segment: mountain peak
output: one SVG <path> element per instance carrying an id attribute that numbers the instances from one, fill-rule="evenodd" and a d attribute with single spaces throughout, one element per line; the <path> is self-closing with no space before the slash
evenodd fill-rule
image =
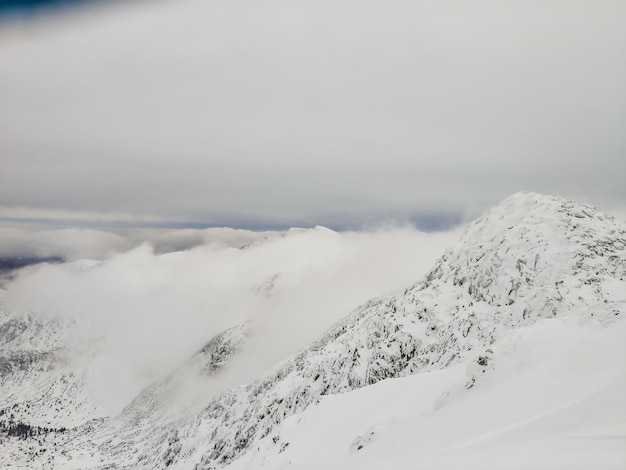
<path id="1" fill-rule="evenodd" d="M 500 229 L 499 223 L 527 223 L 531 224 L 565 222 L 572 218 L 579 219 L 590 218 L 600 220 L 613 220 L 611 216 L 604 214 L 593 207 L 564 198 L 531 192 L 518 192 L 508 197 L 470 224 L 468 230 L 477 225 L 491 225 L 492 230 Z"/>
<path id="2" fill-rule="evenodd" d="M 435 284 L 436 289 L 446 289 L 449 283 L 470 295 L 468 302 L 485 301 L 494 307 L 511 306 L 511 318 L 534 316 L 549 316 L 583 301 L 589 303 L 618 300 L 621 294 L 608 287 L 614 279 L 623 280 L 626 239 L 626 230 L 623 224 L 589 206 L 562 198 L 531 193 L 516 193 L 488 211 L 469 225 L 455 246 L 446 253 L 428 275 L 422 288 Z M 571 298 L 563 293 L 567 290 L 571 293 Z M 566 284 L 570 289 L 559 288 Z"/>

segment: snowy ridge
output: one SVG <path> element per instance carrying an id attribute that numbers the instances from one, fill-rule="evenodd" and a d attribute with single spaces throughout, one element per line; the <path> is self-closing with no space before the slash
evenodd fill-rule
<path id="1" fill-rule="evenodd" d="M 245 323 L 231 328 L 215 336 L 199 351 L 180 367 L 169 375 L 166 379 L 153 384 L 144 389 L 135 400 L 125 408 L 121 417 L 125 422 L 140 423 L 146 419 L 165 421 L 177 421 L 181 416 L 199 412 L 211 399 L 211 395 L 207 389 L 203 389 L 203 385 L 210 387 L 212 377 L 220 371 L 238 352 L 244 348 L 248 336 L 249 324 Z M 187 397 L 188 406 L 182 409 L 174 404 L 185 401 L 184 392 L 193 394 L 193 398 Z M 193 389 L 186 392 L 187 387 Z"/>
<path id="2" fill-rule="evenodd" d="M 622 224 L 590 207 L 562 199 L 521 192 L 509 198 L 470 225 L 457 245 L 445 254 L 423 281 L 406 290 L 402 296 L 374 300 L 361 307 L 310 347 L 251 384 L 228 391 L 216 398 L 197 416 L 174 423 L 166 423 L 146 417 L 130 428 L 115 426 L 103 432 L 86 432 L 82 437 L 84 444 L 100 441 L 99 456 L 113 468 L 188 468 L 196 464 L 198 469 L 220 468 L 236 459 L 264 439 L 280 450 L 287 445 L 278 434 L 279 425 L 288 417 L 318 403 L 322 396 L 345 392 L 389 378 L 442 369 L 472 357 L 475 363 L 465 380 L 465 387 L 471 388 L 490 367 L 493 344 L 511 329 L 529 325 L 542 318 L 552 318 L 575 310 L 590 321 L 597 314 L 600 322 L 623 316 L 626 272 L 626 230 Z"/>

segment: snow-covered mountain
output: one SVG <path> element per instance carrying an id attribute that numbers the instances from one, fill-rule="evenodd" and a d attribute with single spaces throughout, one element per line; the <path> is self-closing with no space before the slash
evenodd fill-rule
<path id="1" fill-rule="evenodd" d="M 17 315 L 4 312 L 0 321 L 0 376 L 2 380 L 0 399 L 0 414 L 5 425 L 10 416 L 13 421 L 34 426 L 42 426 L 58 428 L 73 427 L 84 423 L 88 419 L 106 415 L 107 411 L 92 399 L 85 387 L 85 377 L 98 346 L 97 342 L 89 344 L 83 344 L 79 342 L 68 342 L 67 333 L 72 326 L 70 322 L 59 319 L 43 318 L 31 313 Z M 0 297 L 0 308 L 4 300 Z"/>
<path id="2" fill-rule="evenodd" d="M 490 377 L 512 370 L 529 370 L 521 355 L 528 355 L 528 364 L 543 360 L 527 344 L 549 353 L 556 371 L 563 355 L 559 348 L 546 348 L 546 343 L 561 338 L 559 324 L 578 332 L 563 341 L 563 351 L 576 352 L 576 339 L 588 335 L 597 339 L 591 350 L 599 344 L 615 345 L 623 333 L 626 310 L 626 226 L 590 207 L 559 198 L 519 192 L 471 223 L 457 244 L 445 253 L 423 280 L 396 295 L 375 299 L 362 305 L 306 349 L 278 365 L 253 382 L 215 394 L 202 392 L 206 377 L 216 373 L 245 343 L 245 326 L 222 333 L 165 380 L 148 387 L 115 419 L 101 418 L 61 432 L 41 432 L 35 444 L 32 439 L 16 443 L 16 437 L 2 437 L 0 460 L 18 467 L 28 461 L 31 468 L 178 468 L 182 469 L 251 468 L 282 468 L 293 463 L 296 468 L 330 468 L 329 462 L 308 466 L 293 460 L 309 458 L 316 442 L 307 442 L 306 435 L 323 440 L 319 430 L 325 426 L 346 438 L 353 431 L 332 420 L 335 403 L 355 403 L 351 412 L 368 416 L 367 403 L 395 402 L 397 393 L 415 393 L 414 409 L 406 397 L 398 401 L 405 409 L 406 417 L 425 418 L 416 411 L 428 409 L 448 425 L 455 426 L 453 409 L 468 411 L 458 405 L 473 391 L 484 388 L 484 396 L 497 401 L 498 393 L 490 388 Z M 376 435 L 384 434 L 378 421 L 369 428 L 360 430 L 342 447 L 347 455 L 362 455 Z M 11 370 L 8 381 L 16 391 L 23 386 L 12 356 L 3 349 L 3 369 Z M 392 446 L 380 447 L 378 451 L 410 456 L 410 444 L 404 443 L 399 454 Z M 601 390 L 614 396 L 625 389 L 612 382 Z M 48 351 L 54 349 L 55 339 L 43 340 L 47 345 L 24 351 Z M 16 334 L 5 335 L 12 342 L 23 333 L 20 327 L 2 327 Z M 355 458 L 362 468 L 381 468 L 381 453 L 377 466 Z M 588 365 L 582 365 L 576 379 L 590 377 Z M 624 367 L 618 363 L 610 373 L 623 375 Z M 475 415 L 459 412 L 459 419 L 478 419 Z M 412 429 L 428 430 L 410 422 L 403 424 Z M 543 385 L 534 381 L 528 389 L 539 390 Z M 520 344 L 518 352 L 506 348 L 511 343 Z M 47 367 L 45 360 L 35 359 L 38 368 Z M 476 426 L 473 431 L 484 434 L 489 431 Z M 510 374 L 509 386 L 515 382 L 515 374 Z M 396 459 L 397 469 L 407 462 Z M 618 412 L 618 425 L 626 422 Z M 53 325 L 46 337 L 54 338 Z M 594 365 L 603 361 L 594 355 Z M 399 417 L 399 408 L 389 405 Z"/>

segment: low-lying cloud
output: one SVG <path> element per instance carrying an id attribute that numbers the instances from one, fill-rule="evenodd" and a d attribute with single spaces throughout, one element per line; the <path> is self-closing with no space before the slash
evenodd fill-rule
<path id="1" fill-rule="evenodd" d="M 313 229 L 297 229 L 252 241 L 243 248 L 235 248 L 226 244 L 203 244 L 189 250 L 158 254 L 146 243 L 98 262 L 77 261 L 72 263 L 39 266 L 24 270 L 7 286 L 6 305 L 9 310 L 77 320 L 67 339 L 81 344 L 104 338 L 104 348 L 92 374 L 93 383 L 120 383 L 119 405 L 126 404 L 143 386 L 171 371 L 197 351 L 213 336 L 231 326 L 252 321 L 251 336 L 243 362 L 239 361 L 237 372 L 228 376 L 222 386 L 230 386 L 253 378 L 272 365 L 306 346 L 326 329 L 367 299 L 407 286 L 419 280 L 457 236 L 456 232 L 426 234 L 409 228 L 362 232 L 336 232 L 320 227 Z"/>
<path id="2" fill-rule="evenodd" d="M 228 228 L 188 229 L 129 228 L 125 229 L 104 230 L 73 228 L 45 228 L 16 224 L 12 225 L 0 226 L 0 258 L 60 258 L 67 261 L 73 261 L 82 259 L 103 260 L 115 254 L 127 251 L 144 243 L 149 243 L 157 254 L 170 252 L 187 250 L 202 245 L 221 247 L 241 247 L 260 239 L 277 236 L 279 232 L 261 232 Z"/>
<path id="3" fill-rule="evenodd" d="M 16 258 L 20 257 L 41 258 L 57 257 L 68 260 L 87 258 L 94 259 L 103 259 L 117 252 L 124 251 L 132 247 L 131 241 L 120 235 L 110 232 L 89 229 L 67 228 L 49 230 L 33 230 L 23 227 L 0 227 L 0 258 Z"/>

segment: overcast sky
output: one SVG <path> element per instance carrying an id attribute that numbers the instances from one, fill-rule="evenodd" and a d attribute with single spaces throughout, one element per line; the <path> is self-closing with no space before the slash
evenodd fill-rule
<path id="1" fill-rule="evenodd" d="M 608 208 L 626 207 L 626 1 L 594 1 L 250 0 L 147 0 L 90 9 L 40 20 L 0 23 L 0 218 L 116 222 L 163 225 L 194 224 L 263 228 L 319 224 L 340 228 L 437 216 L 452 217 L 478 211 L 521 189 L 568 196 Z"/>

